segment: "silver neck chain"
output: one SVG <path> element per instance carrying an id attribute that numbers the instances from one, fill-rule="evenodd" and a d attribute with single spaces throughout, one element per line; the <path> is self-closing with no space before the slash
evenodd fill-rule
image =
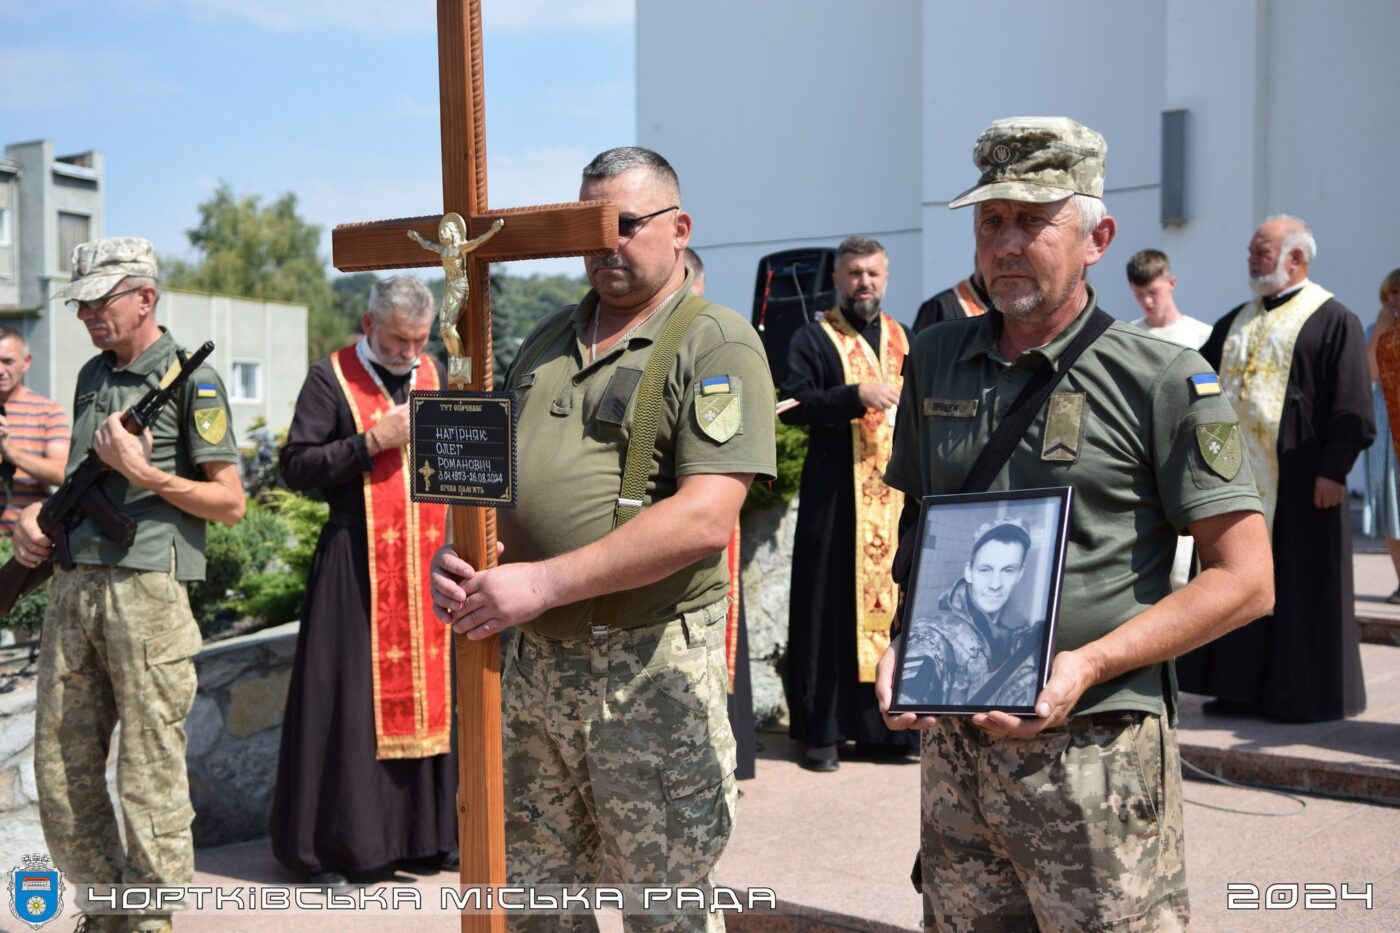
<path id="1" fill-rule="evenodd" d="M 672 299 L 680 289 L 676 289 L 665 297 L 649 312 L 614 341 L 614 346 L 624 342 Z M 592 332 L 591 339 L 589 364 L 596 362 L 598 355 L 597 345 L 601 315 L 601 300 L 594 311 Z"/>

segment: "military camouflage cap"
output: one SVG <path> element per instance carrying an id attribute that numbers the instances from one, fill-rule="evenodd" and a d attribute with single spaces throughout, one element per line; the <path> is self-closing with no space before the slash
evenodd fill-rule
<path id="1" fill-rule="evenodd" d="M 1068 117 L 1014 117 L 994 121 L 980 135 L 974 147 L 973 160 L 982 173 L 977 185 L 960 195 L 948 205 L 953 209 L 994 198 L 1038 203 L 1054 202 L 1078 193 L 1102 198 L 1106 142 L 1101 135 Z"/>
<path id="2" fill-rule="evenodd" d="M 150 241 L 140 237 L 106 237 L 81 244 L 74 248 L 71 265 L 73 272 L 73 279 L 54 295 L 54 300 L 93 301 L 105 295 L 127 276 L 158 278 L 157 262 L 154 247 Z"/>

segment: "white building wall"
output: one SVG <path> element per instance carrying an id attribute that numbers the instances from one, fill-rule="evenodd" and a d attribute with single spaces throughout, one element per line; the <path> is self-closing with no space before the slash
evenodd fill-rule
<path id="1" fill-rule="evenodd" d="M 250 425 L 260 417 L 275 431 L 290 425 L 296 398 L 307 369 L 307 309 L 300 305 L 163 289 L 156 310 L 156 320 L 170 331 L 185 350 L 194 351 L 205 341 L 211 339 L 217 344 L 209 362 L 229 387 L 233 360 L 255 361 L 261 364 L 262 388 L 259 398 L 249 401 L 231 401 L 235 434 L 240 445 L 247 445 Z M 74 389 L 80 368 L 96 353 L 84 327 L 71 312 L 54 316 L 61 345 L 67 349 L 62 353 L 55 396 L 63 403 L 71 420 Z"/>
<path id="2" fill-rule="evenodd" d="M 1385 272 L 1400 265 L 1400 186 L 1395 179 L 1400 150 L 1400 77 L 1396 48 L 1400 35 L 1400 4 L 1387 0 L 1334 0 L 1321 4 L 1300 0 L 1276 0 L 1269 4 L 1268 31 L 1271 49 L 1266 75 L 1269 106 L 1269 126 L 1265 213 L 1284 211 L 1304 217 L 1313 227 L 1320 251 L 1311 275 L 1369 323 L 1378 311 L 1378 285 Z"/>
<path id="3" fill-rule="evenodd" d="M 971 265 L 970 216 L 945 210 L 946 202 L 976 181 L 969 155 L 977 133 L 993 118 L 1022 114 L 1069 114 L 1103 133 L 1109 142 L 1106 201 L 1119 223 L 1119 237 L 1092 276 L 1108 309 L 1124 319 L 1137 316 L 1122 270 L 1132 252 L 1152 245 L 1168 252 L 1179 277 L 1178 300 L 1184 311 L 1211 322 L 1248 296 L 1244 255 L 1253 228 L 1266 214 L 1287 211 L 1310 221 L 1320 244 L 1314 276 L 1368 322 L 1374 319 L 1378 280 L 1400 262 L 1394 153 L 1400 152 L 1400 88 L 1393 47 L 1400 30 L 1400 4 L 1389 0 L 1163 0 L 1157 4 L 1096 0 L 974 2 L 968 0 L 891 0 L 857 5 L 827 0 L 714 1 L 701 4 L 638 3 L 638 142 L 663 152 L 678 168 L 714 297 L 748 312 L 758 257 L 783 248 L 836 241 L 849 232 L 869 232 L 885 241 L 893 258 L 887 309 L 909 321 L 920 300 L 967 274 Z M 1164 229 L 1159 222 L 1161 110 L 1188 109 L 1187 223 Z"/>
<path id="4" fill-rule="evenodd" d="M 1012 0 L 994 5 L 924 1 L 924 107 L 923 118 L 925 229 L 925 297 L 945 288 L 972 271 L 971 209 L 947 211 L 946 204 L 976 182 L 978 173 L 970 158 L 976 137 L 992 119 L 1020 115 L 1069 115 L 1104 134 L 1108 142 L 1105 201 L 1120 224 L 1120 238 L 1091 276 L 1107 309 L 1126 318 L 1136 309 L 1123 282 L 1122 266 L 1133 250 L 1154 244 L 1135 236 L 1148 220 L 1155 231 L 1160 186 L 1158 127 L 1162 105 L 1162 10 L 1158 5 L 1109 1 L 1074 2 L 1074 16 L 1066 16 L 1066 4 Z M 1051 37 L 1072 28 L 1074 37 L 1069 48 L 1056 51 Z"/>
<path id="5" fill-rule="evenodd" d="M 1166 57 L 1164 109 L 1187 109 L 1187 224 L 1161 231 L 1159 248 L 1168 253 L 1179 280 L 1176 292 L 1178 308 L 1191 315 L 1211 323 L 1249 296 L 1245 266 L 1248 242 L 1259 219 L 1267 213 L 1262 182 L 1256 183 L 1256 166 L 1267 157 L 1265 92 L 1260 73 L 1263 66 L 1259 26 L 1265 15 L 1267 0 L 1221 3 L 1210 0 L 1169 0 L 1165 20 Z"/>
<path id="6" fill-rule="evenodd" d="M 750 314 L 757 263 L 764 254 L 800 245 L 835 245 L 846 235 L 859 232 L 877 237 L 889 251 L 892 269 L 886 307 L 910 322 L 921 298 L 920 154 L 916 144 L 922 109 L 920 0 L 885 0 L 877 4 L 854 4 L 840 0 L 708 0 L 704 4 L 637 3 L 637 71 L 638 143 L 662 153 L 678 170 L 686 207 L 695 217 L 692 245 L 706 262 L 708 297 Z"/>

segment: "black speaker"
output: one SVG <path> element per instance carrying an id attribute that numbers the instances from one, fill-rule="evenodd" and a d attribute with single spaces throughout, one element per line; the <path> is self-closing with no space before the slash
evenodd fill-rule
<path id="1" fill-rule="evenodd" d="M 836 257 L 836 249 L 819 247 L 787 250 L 770 254 L 760 259 L 757 272 L 752 322 L 759 332 L 766 351 L 775 384 L 781 386 L 786 379 L 788 346 L 795 331 L 804 324 L 813 321 L 837 302 L 832 280 Z"/>

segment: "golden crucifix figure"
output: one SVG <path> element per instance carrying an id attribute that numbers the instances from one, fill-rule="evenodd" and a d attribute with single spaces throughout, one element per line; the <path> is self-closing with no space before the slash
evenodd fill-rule
<path id="1" fill-rule="evenodd" d="M 439 253 L 445 276 L 444 294 L 439 316 L 440 332 L 449 355 L 449 376 L 460 376 L 467 381 L 471 380 L 472 361 L 466 354 L 458 331 L 458 323 L 468 300 L 470 284 L 470 272 L 466 257 L 498 232 L 504 225 L 504 219 L 497 219 L 487 231 L 474 239 L 468 240 L 466 223 L 457 212 L 449 212 L 442 217 L 438 231 L 441 242 L 429 241 L 415 230 L 409 230 L 406 235 L 424 248 Z"/>

